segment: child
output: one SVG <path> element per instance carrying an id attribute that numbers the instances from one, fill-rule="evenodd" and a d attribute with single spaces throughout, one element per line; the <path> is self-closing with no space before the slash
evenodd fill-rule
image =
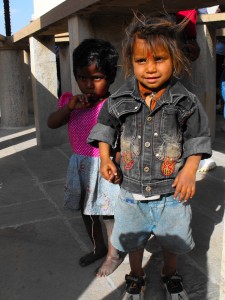
<path id="1" fill-rule="evenodd" d="M 221 75 L 220 80 L 220 92 L 223 103 L 223 116 L 225 120 L 225 68 L 224 68 Z M 223 126 L 222 125 L 221 129 L 224 133 L 225 131 L 225 126 Z M 225 64 L 225 57 L 224 55 L 224 59 L 223 68 Z"/>
<path id="2" fill-rule="evenodd" d="M 78 94 L 74 96 L 68 92 L 63 94 L 60 98 L 58 104 L 59 110 L 51 114 L 48 119 L 48 126 L 51 128 L 57 128 L 68 122 L 68 130 L 69 138 L 73 153 L 70 159 L 66 180 L 64 198 L 66 208 L 77 210 L 80 209 L 85 226 L 89 236 L 94 246 L 94 251 L 80 258 L 79 264 L 84 267 L 103 257 L 107 254 L 106 260 L 97 272 L 97 276 L 106 276 L 113 272 L 122 261 L 116 249 L 111 245 L 110 238 L 113 225 L 114 204 L 119 192 L 119 187 L 112 184 L 100 177 L 99 170 L 99 150 L 87 144 L 86 140 L 92 128 L 97 121 L 98 114 L 109 94 L 109 87 L 114 81 L 117 69 L 118 53 L 114 47 L 109 42 L 98 39 L 86 39 L 73 51 L 73 70 L 75 78 L 82 94 Z M 99 217 L 102 214 L 108 237 L 108 254 L 104 241 L 101 224 Z"/>
<path id="3" fill-rule="evenodd" d="M 182 278 L 177 272 L 176 258 L 178 254 L 188 253 L 194 246 L 190 229 L 191 209 L 188 201 L 195 195 L 195 178 L 200 159 L 211 156 L 211 142 L 208 127 L 208 120 L 200 102 L 195 95 L 190 92 L 177 80 L 183 72 L 189 70 L 189 62 L 180 48 L 177 36 L 186 24 L 182 22 L 178 24 L 164 18 L 136 17 L 127 29 L 127 36 L 123 44 L 123 53 L 125 69 L 128 76 L 132 69 L 135 76 L 131 78 L 105 102 L 99 116 L 98 122 L 91 132 L 88 142 L 96 146 L 99 144 L 101 164 L 100 170 L 103 177 L 113 183 L 118 172 L 118 168 L 110 159 L 110 149 L 115 147 L 119 142 L 121 149 L 121 158 L 120 165 L 123 175 L 119 197 L 115 207 L 115 222 L 111 239 L 113 246 L 122 251 L 129 253 L 131 272 L 125 276 L 126 284 L 126 293 L 124 299 L 143 299 L 145 284 L 145 275 L 142 266 L 143 251 L 151 234 L 155 235 L 163 250 L 164 258 L 164 264 L 161 271 L 161 278 L 162 284 L 166 291 L 168 299 L 187 299 L 187 295 L 183 287 Z"/>

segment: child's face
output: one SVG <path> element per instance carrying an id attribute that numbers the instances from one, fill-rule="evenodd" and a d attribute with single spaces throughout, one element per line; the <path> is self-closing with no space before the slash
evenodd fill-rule
<path id="1" fill-rule="evenodd" d="M 79 87 L 82 93 L 87 95 L 90 101 L 93 102 L 97 101 L 101 98 L 102 98 L 107 94 L 110 84 L 109 80 L 106 77 L 97 67 L 95 63 L 94 63 L 89 66 L 77 69 L 77 75 L 76 80 Z"/>
<path id="2" fill-rule="evenodd" d="M 168 81 L 172 75 L 173 71 L 173 65 L 170 53 L 162 46 L 158 45 L 153 53 L 150 48 L 148 43 L 143 39 L 136 39 L 134 43 L 133 50 L 133 55 L 132 59 L 133 69 L 135 75 L 138 81 L 145 87 L 150 90 L 158 89 L 164 85 Z"/>

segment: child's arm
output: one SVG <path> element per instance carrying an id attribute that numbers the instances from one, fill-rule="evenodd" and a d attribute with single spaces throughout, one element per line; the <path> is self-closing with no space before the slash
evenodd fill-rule
<path id="1" fill-rule="evenodd" d="M 194 196 L 195 192 L 195 188 L 196 174 L 198 167 L 200 161 L 202 156 L 201 154 L 197 154 L 188 157 L 184 166 L 180 172 L 178 174 L 175 179 L 173 183 L 173 187 L 175 188 L 174 198 L 178 197 L 178 201 L 182 201 L 183 200 L 186 202 Z"/>
<path id="2" fill-rule="evenodd" d="M 85 108 L 90 106 L 87 95 L 81 94 L 82 95 L 77 95 L 72 97 L 69 101 L 67 105 L 66 105 L 60 109 L 50 114 L 50 115 L 47 122 L 48 127 L 54 129 L 60 127 L 68 122 L 70 114 L 74 109 L 78 109 Z"/>
<path id="3" fill-rule="evenodd" d="M 99 142 L 100 159 L 101 159 L 100 169 L 100 173 L 102 177 L 110 182 L 117 184 L 120 183 L 121 179 L 121 173 L 118 169 L 117 167 L 111 159 L 110 156 L 110 149 L 111 151 L 110 145 L 104 142 Z"/>

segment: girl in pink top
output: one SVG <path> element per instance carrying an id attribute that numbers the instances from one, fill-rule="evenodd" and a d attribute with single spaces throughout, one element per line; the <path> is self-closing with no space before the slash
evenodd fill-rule
<path id="1" fill-rule="evenodd" d="M 93 251 L 80 258 L 79 264 L 84 267 L 103 257 L 107 254 L 106 258 L 102 265 L 97 269 L 96 273 L 98 277 L 110 275 L 118 266 L 123 261 L 118 252 L 111 244 L 110 239 L 114 221 L 113 219 L 115 202 L 119 193 L 119 186 L 111 183 L 101 177 L 99 171 L 100 160 L 99 155 L 99 150 L 87 144 L 86 140 L 92 128 L 97 122 L 98 115 L 104 103 L 109 95 L 109 87 L 114 81 L 117 69 L 118 54 L 115 48 L 108 42 L 98 39 L 86 39 L 73 51 L 73 72 L 81 93 L 74 96 L 69 92 L 64 93 L 60 98 L 58 104 L 58 110 L 50 115 L 48 119 L 48 126 L 51 128 L 57 128 L 67 123 L 70 143 L 73 151 L 67 172 L 64 195 L 65 207 L 70 209 L 81 210 L 82 216 L 86 229 L 94 247 Z M 104 241 L 101 224 L 100 216 L 102 214 L 108 237 L 108 251 Z"/>

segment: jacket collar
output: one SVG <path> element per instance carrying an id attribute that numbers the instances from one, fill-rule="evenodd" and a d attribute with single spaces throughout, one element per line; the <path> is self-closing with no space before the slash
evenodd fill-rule
<path id="1" fill-rule="evenodd" d="M 190 92 L 186 89 L 182 83 L 173 78 L 167 88 L 166 92 L 165 92 L 158 101 L 162 104 L 166 103 L 170 103 L 171 104 L 176 102 L 180 99 L 184 97 L 190 97 Z M 136 78 L 134 76 L 131 78 L 122 85 L 116 92 L 111 95 L 111 99 L 116 98 L 123 96 L 130 96 L 136 100 L 141 100 L 141 98 Z"/>

